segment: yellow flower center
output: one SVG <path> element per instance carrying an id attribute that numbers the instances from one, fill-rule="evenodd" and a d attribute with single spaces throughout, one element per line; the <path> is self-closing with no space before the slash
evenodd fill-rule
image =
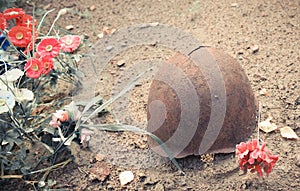
<path id="1" fill-rule="evenodd" d="M 68 45 L 71 45 L 73 43 L 72 39 L 68 38 L 66 41 L 67 46 Z"/>
<path id="2" fill-rule="evenodd" d="M 32 68 L 32 71 L 38 71 L 39 69 L 38 65 L 37 64 L 33 64 L 31 68 Z"/>
<path id="3" fill-rule="evenodd" d="M 50 62 L 45 62 L 44 64 L 44 68 L 47 69 L 48 69 L 50 64 L 48 63 Z"/>
<path id="4" fill-rule="evenodd" d="M 53 48 L 52 45 L 47 45 L 45 49 L 46 49 L 46 51 L 50 52 L 52 49 Z"/>
<path id="5" fill-rule="evenodd" d="M 16 34 L 16 39 L 21 40 L 23 37 L 23 33 L 19 32 Z"/>

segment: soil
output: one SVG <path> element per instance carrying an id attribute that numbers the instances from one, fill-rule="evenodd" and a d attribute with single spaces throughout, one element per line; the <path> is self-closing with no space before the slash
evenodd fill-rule
<path id="1" fill-rule="evenodd" d="M 299 140 L 291 140 L 283 138 L 280 134 L 279 129 L 288 125 L 300 136 L 300 73 L 299 69 L 300 57 L 299 53 L 300 45 L 300 1 L 292 0 L 284 2 L 277 1 L 241 0 L 232 1 L 224 0 L 214 1 L 180 0 L 164 1 L 160 0 L 150 1 L 145 0 L 133 1 L 107 0 L 98 2 L 91 0 L 48 0 L 44 1 L 30 1 L 25 5 L 27 9 L 32 9 L 31 3 L 35 3 L 37 14 L 42 14 L 46 10 L 55 9 L 46 20 L 47 26 L 51 23 L 60 9 L 69 7 L 71 11 L 61 17 L 56 24 L 63 31 L 68 24 L 75 27 L 69 32 L 86 36 L 85 46 L 80 50 L 84 55 L 97 54 L 102 49 L 99 36 L 105 27 L 118 30 L 129 26 L 146 23 L 163 24 L 177 27 L 192 35 L 205 45 L 215 47 L 230 55 L 238 61 L 247 74 L 254 92 L 262 107 L 260 119 L 264 120 L 269 116 L 273 117 L 272 122 L 279 126 L 276 131 L 269 133 L 260 132 L 260 139 L 265 141 L 272 153 L 280 156 L 272 172 L 268 177 L 259 178 L 256 174 L 244 174 L 239 170 L 237 160 L 234 154 L 221 154 L 186 157 L 178 161 L 186 175 L 181 175 L 172 163 L 166 159 L 155 154 L 147 147 L 147 137 L 141 134 L 99 131 L 93 135 L 89 148 L 83 149 L 75 143 L 71 148 L 75 160 L 63 168 L 51 172 L 47 178 L 57 181 L 55 188 L 63 190 L 214 190 L 268 190 L 272 191 L 285 190 L 300 190 L 300 157 Z M 151 65 L 147 60 L 165 60 L 175 53 L 171 48 L 153 45 L 135 46 L 115 55 L 110 61 L 106 68 L 102 68 L 101 63 L 96 62 L 95 69 L 104 71 L 95 78 L 86 79 L 88 85 L 93 84 L 91 95 L 87 95 L 87 91 L 79 91 L 79 98 L 86 99 L 90 96 L 101 95 L 106 100 L 120 91 L 126 82 L 139 72 Z M 122 98 L 111 105 L 110 110 L 117 116 L 120 122 L 145 128 L 147 124 L 147 97 L 152 78 L 155 73 L 155 69 L 139 81 L 137 85 Z M 32 186 L 22 182 L 17 184 L 13 181 L 7 181 L 1 186 L 0 190 L 33 190 Z M 119 173 L 128 170 L 132 171 L 135 179 L 122 187 L 119 180 Z M 108 114 L 93 120 L 94 123 L 113 123 L 115 118 Z M 84 70 L 93 67 L 85 66 L 85 60 L 81 64 Z M 256 138 L 258 131 L 254 131 L 251 138 Z M 137 63 L 140 68 L 135 68 Z"/>

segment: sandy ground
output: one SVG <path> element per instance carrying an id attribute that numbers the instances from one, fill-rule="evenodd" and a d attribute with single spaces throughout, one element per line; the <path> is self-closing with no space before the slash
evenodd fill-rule
<path id="1" fill-rule="evenodd" d="M 278 1 L 269 1 L 221 0 L 217 1 L 179 0 L 164 1 L 160 0 L 150 1 L 145 0 L 133 1 L 106 0 L 102 1 L 84 0 L 67 1 L 67 0 L 37 1 L 37 10 L 50 9 L 55 8 L 55 12 L 63 8 L 71 8 L 72 12 L 62 16 L 56 25 L 64 28 L 69 25 L 74 25 L 72 33 L 86 35 L 87 39 L 84 53 L 96 53 L 95 48 L 104 49 L 96 42 L 101 41 L 97 36 L 102 32 L 104 27 L 117 30 L 133 25 L 145 23 L 159 23 L 177 27 L 194 36 L 202 43 L 219 49 L 230 55 L 239 62 L 247 74 L 254 92 L 262 106 L 262 121 L 271 115 L 275 124 L 280 128 L 288 125 L 300 136 L 300 73 L 299 68 L 300 58 L 299 54 L 300 30 L 300 1 L 292 0 L 284 2 Z M 281 137 L 279 130 L 268 134 L 261 132 L 259 137 L 266 142 L 269 149 L 275 154 L 279 155 L 279 160 L 269 177 L 259 178 L 254 174 L 243 175 L 240 171 L 234 154 L 220 155 L 215 155 L 213 160 L 209 160 L 209 156 L 201 157 L 188 157 L 178 161 L 187 175 L 181 176 L 173 165 L 162 158 L 152 154 L 147 147 L 145 136 L 126 133 L 112 133 L 100 132 L 94 136 L 89 150 L 79 150 L 79 147 L 74 146 L 75 163 L 67 166 L 63 169 L 50 173 L 49 178 L 56 180 L 63 188 L 71 190 L 275 190 L 296 190 L 300 188 L 300 159 L 299 140 L 288 140 Z M 96 93 L 108 98 L 117 91 L 115 87 L 130 75 L 135 70 L 131 66 L 150 58 L 165 60 L 175 52 L 169 48 L 157 46 L 136 46 L 116 55 L 100 77 L 94 80 Z M 111 110 L 119 117 L 121 122 L 136 125 L 143 128 L 146 126 L 146 113 L 147 97 L 152 75 L 146 77 L 122 100 L 112 105 Z M 103 163 L 111 170 L 110 175 L 102 182 L 90 176 L 90 169 L 99 163 L 93 161 L 94 156 L 100 153 L 105 156 Z M 121 186 L 117 175 L 123 170 L 131 170 L 135 176 L 134 180 L 125 186 Z M 47 19 L 48 24 L 56 16 L 52 15 Z M 121 62 L 125 62 L 124 66 L 116 66 Z M 254 132 L 252 138 L 256 137 L 257 132 Z M 262 95 L 261 90 L 267 92 Z M 129 114 L 130 118 L 122 114 Z"/>

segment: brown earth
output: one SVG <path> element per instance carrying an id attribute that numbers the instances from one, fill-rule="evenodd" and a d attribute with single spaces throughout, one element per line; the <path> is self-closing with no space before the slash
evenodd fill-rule
<path id="1" fill-rule="evenodd" d="M 54 19 L 56 13 L 63 8 L 71 8 L 70 12 L 62 16 L 56 24 L 63 29 L 69 25 L 74 25 L 72 33 L 84 35 L 88 38 L 82 51 L 85 54 L 98 52 L 89 49 L 89 47 L 103 48 L 97 46 L 98 34 L 102 33 L 104 27 L 117 30 L 131 25 L 156 22 L 177 27 L 193 35 L 202 43 L 222 50 L 238 60 L 248 76 L 253 90 L 262 106 L 262 121 L 271 115 L 274 122 L 279 128 L 289 126 L 299 135 L 300 131 L 300 73 L 299 68 L 300 58 L 299 54 L 300 30 L 300 1 L 292 0 L 284 2 L 276 1 L 267 1 L 263 2 L 256 0 L 251 1 L 239 0 L 235 1 L 221 0 L 215 2 L 194 0 L 150 1 L 143 0 L 135 1 L 104 0 L 106 1 L 78 0 L 47 1 L 35 1 L 37 14 L 43 13 L 45 9 L 49 10 L 55 8 L 46 21 L 49 25 Z M 178 161 L 186 174 L 182 177 L 170 162 L 154 154 L 148 149 L 145 136 L 139 134 L 98 132 L 93 136 L 90 149 L 81 149 L 76 144 L 72 148 L 75 158 L 75 162 L 63 168 L 50 173 L 49 178 L 55 180 L 62 190 L 273 190 L 296 190 L 300 188 L 300 159 L 299 140 L 288 140 L 281 137 L 279 130 L 268 134 L 261 132 L 260 139 L 265 141 L 273 154 L 279 155 L 279 160 L 269 177 L 260 178 L 255 174 L 249 174 L 245 175 L 240 171 L 234 154 L 220 155 L 209 156 L 197 157 L 187 157 Z M 129 68 L 137 62 L 149 59 L 159 59 L 164 60 L 175 53 L 167 47 L 146 45 L 131 48 L 115 56 L 99 78 L 92 81 L 96 88 L 93 93 L 102 95 L 106 99 L 117 92 L 116 86 L 127 79 L 131 78 L 135 68 Z M 121 100 L 113 104 L 110 109 L 118 116 L 121 122 L 145 128 L 146 124 L 146 112 L 147 96 L 151 80 L 151 75 L 143 80 Z M 118 178 L 119 172 L 131 169 L 135 176 L 134 180 L 125 186 L 121 186 Z M 91 168 L 105 169 L 110 168 L 110 175 L 103 180 L 98 180 L 90 175 Z M 94 157 L 99 153 L 104 156 L 103 162 L 95 162 Z M 15 190 L 9 182 L 0 190 Z M 26 185 L 23 190 L 33 190 L 30 185 Z M 121 62 L 125 62 L 124 66 L 116 66 Z M 254 132 L 252 138 L 256 138 L 258 132 Z M 267 94 L 261 94 L 261 90 L 266 90 Z M 18 186 L 26 184 L 21 182 Z M 28 3 L 27 7 L 32 8 Z"/>

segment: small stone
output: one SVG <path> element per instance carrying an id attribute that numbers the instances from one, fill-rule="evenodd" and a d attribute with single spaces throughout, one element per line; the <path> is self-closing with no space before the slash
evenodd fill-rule
<path id="1" fill-rule="evenodd" d="M 115 30 L 114 28 L 110 30 L 110 34 L 114 34 L 112 33 L 116 32 L 116 28 Z"/>
<path id="2" fill-rule="evenodd" d="M 85 33 L 84 35 L 83 33 L 83 39 L 89 39 L 89 35 Z"/>
<path id="3" fill-rule="evenodd" d="M 117 62 L 117 66 L 119 67 L 123 67 L 125 64 L 125 60 L 120 60 L 118 61 Z"/>
<path id="4" fill-rule="evenodd" d="M 280 128 L 280 130 L 281 136 L 287 139 L 299 139 L 298 135 L 294 132 L 295 131 L 288 126 L 284 126 L 286 127 Z"/>
<path id="5" fill-rule="evenodd" d="M 110 34 L 111 33 L 109 28 L 105 26 L 104 28 L 103 26 L 103 34 L 106 35 Z"/>
<path id="6" fill-rule="evenodd" d="M 74 26 L 73 25 L 69 25 L 65 27 L 67 30 L 73 30 L 74 28 Z"/>
<path id="7" fill-rule="evenodd" d="M 89 177 L 91 180 L 95 180 L 96 179 L 102 182 L 103 181 L 105 180 L 110 173 L 111 172 L 110 169 L 106 163 L 102 162 L 98 162 L 94 164 L 93 167 L 89 169 L 90 175 L 89 173 Z"/>
<path id="8" fill-rule="evenodd" d="M 111 51 L 113 48 L 113 46 L 107 46 L 106 49 L 107 51 Z"/>
<path id="9" fill-rule="evenodd" d="M 126 47 L 127 45 L 127 43 L 121 43 L 121 47 Z"/>
<path id="10" fill-rule="evenodd" d="M 270 116 L 264 121 L 262 121 L 258 123 L 258 125 L 259 129 L 266 133 L 269 133 L 276 130 L 278 128 L 276 124 L 275 123 L 271 123 L 272 117 Z"/>
<path id="11" fill-rule="evenodd" d="M 238 3 L 233 3 L 232 2 L 231 7 L 238 7 Z"/>
<path id="12" fill-rule="evenodd" d="M 114 29 L 110 29 L 110 28 L 105 26 L 104 28 L 103 26 L 103 30 L 102 30 L 104 35 L 114 34 L 113 33 L 117 30 L 113 28 Z"/>
<path id="13" fill-rule="evenodd" d="M 133 180 L 134 178 L 134 174 L 130 171 L 124 171 L 119 174 L 119 179 L 122 186 L 127 184 Z"/>
<path id="14" fill-rule="evenodd" d="M 243 49 L 240 49 L 237 53 L 240 55 L 244 53 Z"/>
<path id="15" fill-rule="evenodd" d="M 159 23 L 158 22 L 149 23 L 151 24 L 149 25 L 154 27 L 159 25 Z"/>
<path id="16" fill-rule="evenodd" d="M 64 8 L 60 10 L 59 13 L 60 15 L 64 15 L 67 14 L 68 10 L 67 8 Z"/>
<path id="17" fill-rule="evenodd" d="M 100 39 L 103 38 L 104 34 L 102 33 L 101 33 L 96 36 Z"/>
<path id="18" fill-rule="evenodd" d="M 92 5 L 89 7 L 90 11 L 94 11 L 96 8 L 96 6 L 94 5 Z"/>
<path id="19" fill-rule="evenodd" d="M 259 95 L 268 96 L 270 96 L 270 94 L 267 90 L 267 89 L 264 88 L 259 91 Z"/>
<path id="20" fill-rule="evenodd" d="M 258 45 L 254 45 L 252 48 L 252 53 L 254 53 L 258 52 L 259 49 Z"/>

